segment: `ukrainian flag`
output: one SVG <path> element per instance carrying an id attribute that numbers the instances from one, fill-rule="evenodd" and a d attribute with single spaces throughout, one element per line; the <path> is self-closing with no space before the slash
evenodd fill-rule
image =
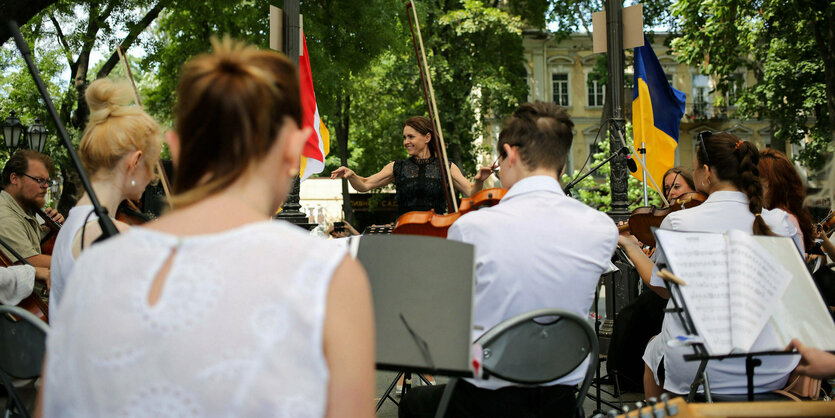
<path id="1" fill-rule="evenodd" d="M 634 48 L 634 83 L 632 112 L 634 146 L 638 149 L 643 141 L 647 150 L 645 156 L 648 170 L 660 187 L 663 187 L 663 174 L 675 164 L 675 150 L 678 144 L 680 120 L 684 114 L 686 94 L 673 88 L 668 82 L 662 67 L 649 42 L 644 35 L 644 46 Z M 639 158 L 634 158 L 640 169 L 632 175 L 642 181 L 641 162 Z"/>

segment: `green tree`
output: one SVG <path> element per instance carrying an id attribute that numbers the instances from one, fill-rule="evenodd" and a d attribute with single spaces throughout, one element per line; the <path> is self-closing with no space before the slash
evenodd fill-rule
<path id="1" fill-rule="evenodd" d="M 734 74 L 742 69 L 751 69 L 757 79 L 756 84 L 743 88 L 738 100 L 738 116 L 772 121 L 774 129 L 772 146 L 785 151 L 785 143 L 799 143 L 808 137 L 812 139 L 798 158 L 803 164 L 813 169 L 819 169 L 823 163 L 823 152 L 833 140 L 835 121 L 835 34 L 832 24 L 835 19 L 835 1 L 803 0 L 782 1 L 770 0 L 759 0 L 751 2 L 703 0 L 681 0 L 673 8 L 673 14 L 677 17 L 681 34 L 672 44 L 681 60 L 690 65 L 697 65 L 702 73 L 714 76 L 719 93 L 730 91 L 735 85 Z"/>

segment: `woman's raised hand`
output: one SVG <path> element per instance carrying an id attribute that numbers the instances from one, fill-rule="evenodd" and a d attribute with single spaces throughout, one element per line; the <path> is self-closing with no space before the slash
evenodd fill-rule
<path id="1" fill-rule="evenodd" d="M 494 171 L 494 167 L 481 167 L 477 173 L 474 178 L 474 181 L 479 182 L 484 182 Z"/>
<path id="2" fill-rule="evenodd" d="M 340 166 L 340 167 L 333 171 L 330 176 L 331 179 L 342 178 L 348 179 L 355 175 L 354 171 L 344 166 Z"/>

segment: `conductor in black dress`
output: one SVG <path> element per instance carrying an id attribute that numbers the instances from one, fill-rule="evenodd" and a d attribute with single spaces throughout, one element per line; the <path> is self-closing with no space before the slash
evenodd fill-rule
<path id="1" fill-rule="evenodd" d="M 444 190 L 445 180 L 442 175 L 440 159 L 434 153 L 435 134 L 431 121 L 424 116 L 414 116 L 405 121 L 403 132 L 403 144 L 409 156 L 408 158 L 388 163 L 380 172 L 364 178 L 349 168 L 342 166 L 331 173 L 331 179 L 346 178 L 357 191 L 362 192 L 385 186 L 394 182 L 396 189 L 396 199 L 398 206 L 398 216 L 410 211 L 426 211 L 432 209 L 437 213 L 446 213 L 446 202 Z M 449 169 L 455 189 L 468 197 L 482 189 L 483 183 L 492 172 L 490 167 L 481 168 L 471 184 L 454 163 L 450 163 Z"/>

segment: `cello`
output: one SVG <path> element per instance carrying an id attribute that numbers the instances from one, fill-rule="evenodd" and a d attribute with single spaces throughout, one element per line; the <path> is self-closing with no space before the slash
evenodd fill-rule
<path id="1" fill-rule="evenodd" d="M 482 190 L 470 197 L 462 200 L 460 210 L 455 197 L 455 191 L 449 169 L 449 164 L 438 114 L 433 87 L 419 25 L 418 17 L 413 1 L 410 0 L 406 5 L 410 26 L 411 33 L 421 77 L 424 96 L 428 109 L 429 118 L 432 122 L 437 137 L 435 143 L 435 155 L 441 156 L 440 168 L 444 183 L 444 192 L 448 208 L 453 208 L 449 214 L 438 214 L 434 210 L 409 212 L 405 213 L 398 218 L 391 233 L 400 234 L 424 235 L 445 238 L 449 227 L 464 213 L 486 206 L 491 206 L 499 201 L 504 195 L 507 190 L 496 188 Z"/>

